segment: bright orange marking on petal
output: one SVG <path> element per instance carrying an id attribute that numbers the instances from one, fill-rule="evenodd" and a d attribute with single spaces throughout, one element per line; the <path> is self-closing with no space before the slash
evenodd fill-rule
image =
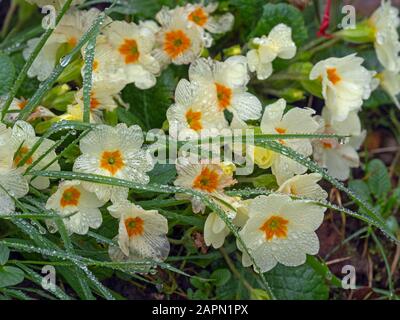
<path id="1" fill-rule="evenodd" d="M 275 131 L 280 134 L 285 134 L 287 130 L 284 128 L 283 128 L 277 127 L 279 128 L 275 128 Z M 279 139 L 278 142 L 282 143 L 280 144 L 285 144 L 284 140 L 283 139 Z"/>
<path id="2" fill-rule="evenodd" d="M 90 108 L 91 110 L 95 110 L 100 104 L 99 100 L 98 99 L 94 97 L 93 92 L 91 93 L 90 104 Z"/>
<path id="3" fill-rule="evenodd" d="M 216 190 L 218 186 L 219 182 L 220 176 L 215 170 L 211 170 L 207 167 L 202 169 L 201 173 L 196 177 L 193 183 L 193 188 L 202 190 L 203 191 L 212 192 Z"/>
<path id="4" fill-rule="evenodd" d="M 108 151 L 103 152 L 102 157 L 101 155 L 100 166 L 101 168 L 110 172 L 113 176 L 125 166 L 121 152 L 118 150 L 110 152 Z"/>
<path id="5" fill-rule="evenodd" d="M 218 83 L 215 83 L 217 94 L 218 103 L 219 107 L 221 110 L 225 109 L 229 107 L 231 103 L 232 94 L 232 90 L 229 88 L 225 86 Z"/>
<path id="6" fill-rule="evenodd" d="M 144 231 L 144 220 L 139 217 L 134 217 L 136 218 L 128 218 L 124 220 L 125 227 L 130 238 L 135 236 L 142 235 Z"/>
<path id="7" fill-rule="evenodd" d="M 95 59 L 93 62 L 93 64 L 92 68 L 95 73 L 98 69 L 99 65 L 99 64 L 98 60 Z"/>
<path id="8" fill-rule="evenodd" d="M 336 68 L 328 68 L 327 71 L 328 79 L 335 85 L 339 82 L 341 81 L 341 77 L 338 75 L 337 70 Z"/>
<path id="9" fill-rule="evenodd" d="M 191 44 L 191 41 L 189 37 L 181 30 L 174 30 L 165 33 L 164 44 L 164 51 L 173 59 L 175 58 L 190 48 Z"/>
<path id="10" fill-rule="evenodd" d="M 331 149 L 333 148 L 333 144 L 330 142 L 322 142 L 323 148 L 326 149 Z"/>
<path id="11" fill-rule="evenodd" d="M 207 23 L 208 19 L 208 14 L 200 7 L 192 11 L 188 16 L 188 20 L 189 20 L 202 27 L 203 26 Z"/>
<path id="12" fill-rule="evenodd" d="M 23 146 L 15 153 L 14 158 L 14 165 L 17 166 L 26 155 L 27 154 L 29 153 L 30 149 L 24 146 Z M 31 156 L 25 163 L 29 165 L 33 163 L 33 160 Z"/>
<path id="13" fill-rule="evenodd" d="M 202 113 L 200 112 L 196 112 L 191 109 L 189 109 L 186 113 L 186 119 L 190 128 L 196 131 L 198 131 L 202 129 L 202 122 L 201 124 Z"/>
<path id="14" fill-rule="evenodd" d="M 278 238 L 286 238 L 288 229 L 287 226 L 289 222 L 289 221 L 281 217 L 277 216 L 271 216 L 270 218 L 266 220 L 262 226 L 259 229 L 265 233 L 265 236 L 268 241 L 273 240 L 274 236 Z"/>
<path id="15" fill-rule="evenodd" d="M 65 208 L 67 206 L 76 206 L 80 203 L 79 202 L 81 196 L 81 192 L 78 189 L 74 187 L 70 187 L 70 188 L 64 190 L 63 194 L 61 197 L 60 204 L 62 208 Z"/>
<path id="16" fill-rule="evenodd" d="M 280 134 L 285 134 L 287 130 L 285 128 L 281 128 L 277 127 L 279 128 L 275 128 L 275 131 Z"/>
<path id="17" fill-rule="evenodd" d="M 70 37 L 67 42 L 69 46 L 74 47 L 77 45 L 77 41 L 76 37 Z"/>
<path id="18" fill-rule="evenodd" d="M 138 61 L 140 54 L 136 40 L 132 39 L 124 39 L 124 42 L 120 45 L 119 50 L 118 48 L 120 54 L 124 56 L 126 65 L 127 64 L 134 63 Z"/>
<path id="19" fill-rule="evenodd" d="M 21 100 L 17 105 L 20 110 L 24 109 L 28 102 L 28 100 Z"/>

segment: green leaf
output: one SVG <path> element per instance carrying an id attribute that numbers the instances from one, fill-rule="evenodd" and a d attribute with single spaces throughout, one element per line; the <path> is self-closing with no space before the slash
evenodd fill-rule
<path id="1" fill-rule="evenodd" d="M 302 44 L 307 40 L 308 36 L 303 17 L 300 11 L 296 8 L 290 5 L 282 3 L 276 4 L 267 3 L 263 8 L 263 13 L 255 28 L 251 34 L 251 38 L 266 35 L 272 30 L 272 28 L 281 23 L 283 23 L 292 28 L 292 34 L 293 40 L 298 47 Z"/>
<path id="2" fill-rule="evenodd" d="M 231 278 L 231 272 L 227 269 L 217 269 L 210 275 L 210 279 L 214 280 L 214 285 L 218 287 L 225 285 Z"/>
<path id="3" fill-rule="evenodd" d="M 143 129 L 148 130 L 155 128 L 161 128 L 166 118 L 166 111 L 172 103 L 173 101 L 174 92 L 176 81 L 173 76 L 173 72 L 169 69 L 164 71 L 160 77 L 158 78 L 156 86 L 146 90 L 138 89 L 132 84 L 127 86 L 122 93 L 122 100 L 129 104 L 129 113 L 132 113 L 134 117 L 131 119 L 140 119 L 143 121 L 144 125 Z M 119 110 L 119 117 L 123 116 L 123 112 Z M 128 118 L 130 116 L 124 115 Z"/>
<path id="4" fill-rule="evenodd" d="M 306 264 L 296 267 L 289 267 L 281 265 L 277 265 L 274 269 L 264 274 L 271 287 L 278 299 L 289 300 L 324 300 L 328 299 L 329 289 L 325 282 L 324 278 L 315 271 L 311 266 Z"/>
<path id="5" fill-rule="evenodd" d="M 7 266 L 3 266 L 1 267 L 0 268 L 0 288 L 17 285 L 17 284 L 21 283 L 24 279 L 24 272 L 18 268 L 14 267 Z"/>
<path id="6" fill-rule="evenodd" d="M 4 245 L 0 245 L 0 265 L 5 265 L 9 258 L 10 251 L 7 246 Z"/>
<path id="7" fill-rule="evenodd" d="M 255 178 L 254 177 L 253 183 L 254 187 L 259 188 L 263 187 L 267 189 L 276 189 L 278 186 L 276 181 L 276 177 L 272 174 L 262 174 L 264 175 L 260 175 Z"/>
<path id="8" fill-rule="evenodd" d="M 167 184 L 171 182 L 175 178 L 177 173 L 175 165 L 167 164 L 156 164 L 153 170 L 149 172 L 150 182 L 151 183 L 163 184 Z"/>
<path id="9" fill-rule="evenodd" d="M 389 175 L 385 165 L 382 161 L 378 159 L 374 159 L 369 163 L 367 167 L 368 179 L 368 186 L 371 192 L 377 199 L 382 199 L 380 198 L 385 197 L 390 192 L 391 188 L 391 183 Z"/>
<path id="10" fill-rule="evenodd" d="M 348 185 L 350 190 L 351 190 L 354 192 L 361 198 L 365 201 L 371 203 L 372 203 L 372 199 L 370 193 L 370 191 L 366 182 L 362 180 L 351 180 Z"/>
<path id="11" fill-rule="evenodd" d="M 159 0 L 137 0 L 133 1 L 127 0 L 118 1 L 118 5 L 113 8 L 112 11 L 118 13 L 126 15 L 130 15 L 134 14 L 146 18 L 154 18 L 155 14 L 160 10 L 162 5 Z M 172 7 L 174 5 L 171 3 Z"/>
<path id="12" fill-rule="evenodd" d="M 264 0 L 230 0 L 229 5 L 234 10 L 232 10 L 235 16 L 235 24 L 239 26 L 238 31 L 243 32 L 249 30 L 253 30 L 254 26 L 257 22 L 261 14 L 261 10 L 260 9 L 265 2 Z M 249 19 L 248 17 L 252 17 L 254 19 Z"/>
<path id="13" fill-rule="evenodd" d="M 380 89 L 376 89 L 378 90 L 373 91 L 371 95 L 368 100 L 365 101 L 363 106 L 367 108 L 377 108 L 383 105 L 392 104 L 393 102 L 389 95 L 384 91 Z"/>
<path id="14" fill-rule="evenodd" d="M 2 53 L 0 53 L 0 71 L 1 69 L 0 76 L 0 96 L 6 94 L 10 89 L 12 85 L 15 78 L 15 68 L 10 57 Z"/>

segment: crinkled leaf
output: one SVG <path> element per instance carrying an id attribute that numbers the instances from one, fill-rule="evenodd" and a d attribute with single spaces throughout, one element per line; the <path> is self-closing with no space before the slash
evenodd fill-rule
<path id="1" fill-rule="evenodd" d="M 348 185 L 350 190 L 351 190 L 354 192 L 361 198 L 365 201 L 371 203 L 372 203 L 372 199 L 370 193 L 370 191 L 366 182 L 362 180 L 351 180 Z"/>
<path id="2" fill-rule="evenodd" d="M 232 277 L 231 272 L 227 269 L 217 269 L 210 275 L 210 279 L 214 280 L 214 285 L 218 287 L 223 285 L 227 283 L 231 278 Z"/>
<path id="3" fill-rule="evenodd" d="M 176 169 L 175 165 L 169 164 L 156 164 L 153 170 L 149 172 L 150 181 L 151 183 L 164 184 L 169 184 L 175 177 L 177 173 L 176 174 Z"/>
<path id="4" fill-rule="evenodd" d="M 292 28 L 292 34 L 293 40 L 299 47 L 308 37 L 307 30 L 305 26 L 304 19 L 300 11 L 296 8 L 288 4 L 281 3 L 275 4 L 267 3 L 263 8 L 263 13 L 251 35 L 251 38 L 266 35 L 272 30 L 272 28 L 281 23 L 283 23 Z"/>
<path id="5" fill-rule="evenodd" d="M 166 118 L 166 111 L 173 102 L 174 91 L 176 82 L 174 78 L 171 70 L 166 70 L 157 80 L 157 84 L 153 87 L 146 90 L 138 89 L 132 84 L 127 86 L 122 93 L 122 98 L 129 106 L 129 113 L 132 113 L 134 117 L 124 116 L 129 119 L 140 119 L 143 123 L 145 127 L 143 129 L 147 130 L 155 128 L 161 128 Z M 118 112 L 121 120 L 122 112 Z"/>
<path id="6" fill-rule="evenodd" d="M 367 167 L 368 179 L 368 186 L 372 194 L 378 199 L 379 199 L 385 196 L 390 192 L 391 188 L 391 183 L 389 175 L 385 165 L 382 161 L 378 159 L 374 159 L 369 163 Z"/>
<path id="7" fill-rule="evenodd" d="M 267 280 L 271 286 L 273 291 L 278 299 L 289 300 L 324 300 L 328 299 L 329 289 L 323 277 L 316 272 L 312 267 L 306 264 L 296 267 L 289 267 L 281 265 L 277 265 L 274 269 L 264 274 Z"/>

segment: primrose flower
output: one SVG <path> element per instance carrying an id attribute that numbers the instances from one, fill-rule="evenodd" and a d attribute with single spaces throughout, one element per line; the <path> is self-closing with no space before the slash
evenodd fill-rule
<path id="1" fill-rule="evenodd" d="M 176 165 L 178 176 L 174 183 L 177 187 L 178 186 L 203 192 L 208 193 L 213 197 L 222 199 L 226 196 L 223 193 L 224 189 L 236 183 L 236 181 L 232 177 L 232 172 L 227 172 L 224 168 L 224 164 L 212 164 L 192 163 L 189 158 L 178 158 Z M 206 210 L 204 204 L 196 197 L 190 197 L 177 195 L 180 199 L 191 198 L 193 210 L 196 213 Z"/>
<path id="2" fill-rule="evenodd" d="M 314 160 L 322 167 L 327 168 L 329 174 L 334 177 L 340 180 L 347 180 L 350 175 L 350 168 L 356 168 L 360 166 L 359 156 L 356 150 L 359 149 L 362 143 L 365 138 L 366 132 L 361 130 L 361 126 L 359 118 L 356 112 L 351 112 L 346 120 L 341 122 L 333 120 L 328 109 L 323 109 L 322 115 L 321 117 L 317 116 L 316 118 L 320 124 L 320 128 L 318 132 L 328 134 L 351 135 L 347 143 L 342 143 L 336 139 L 326 139 L 313 141 L 314 152 L 313 155 Z"/>
<path id="3" fill-rule="evenodd" d="M 380 86 L 386 91 L 398 108 L 400 109 L 400 105 L 399 101 L 397 97 L 400 93 L 400 73 L 398 72 L 394 72 L 387 70 L 385 70 L 377 75 L 380 82 Z"/>
<path id="4" fill-rule="evenodd" d="M 198 138 L 200 133 L 202 135 L 217 135 L 223 128 L 228 128 L 228 124 L 223 114 L 218 112 L 215 106 L 197 87 L 183 78 L 178 84 L 175 91 L 175 103 L 168 109 L 166 114 L 169 124 L 169 132 L 172 138 L 179 139 L 189 137 Z"/>
<path id="5" fill-rule="evenodd" d="M 388 70 L 394 72 L 400 71 L 400 56 L 399 58 L 400 46 L 399 35 L 397 29 L 400 25 L 399 10 L 391 5 L 391 1 L 382 0 L 381 5 L 372 15 L 369 20 L 369 23 L 375 31 L 375 40 L 374 44 L 378 59 L 383 66 Z"/>
<path id="6" fill-rule="evenodd" d="M 294 107 L 284 114 L 286 103 L 285 99 L 280 99 L 271 105 L 266 106 L 260 125 L 260 128 L 263 134 L 311 134 L 316 132 L 320 125 L 311 117 L 316 111 L 305 107 L 305 109 Z M 306 172 L 307 168 L 295 161 L 285 156 L 278 153 L 272 153 L 268 152 L 264 155 L 266 159 L 264 162 L 271 166 L 272 172 L 276 177 L 279 184 L 281 184 L 295 174 L 302 174 Z M 278 141 L 283 145 L 288 147 L 296 151 L 304 156 L 310 156 L 312 153 L 312 147 L 311 142 L 307 139 L 282 139 Z"/>
<path id="7" fill-rule="evenodd" d="M 178 65 L 189 64 L 199 57 L 203 48 L 211 45 L 207 39 L 205 33 L 194 25 L 190 25 L 185 18 L 181 15 L 179 11 L 163 8 L 156 14 L 156 19 L 162 27 L 156 35 L 156 48 L 153 52 L 153 56 L 159 61 L 160 65 L 164 68 L 171 62 Z"/>
<path id="8" fill-rule="evenodd" d="M 322 178 L 320 174 L 316 173 L 297 175 L 287 180 L 280 185 L 278 192 L 285 193 L 289 195 L 298 196 L 303 196 L 312 199 L 325 200 L 328 196 L 327 192 L 320 186 L 319 187 L 318 182 Z"/>
<path id="9" fill-rule="evenodd" d="M 120 92 L 123 88 L 120 84 L 111 82 L 95 82 L 91 90 L 90 97 L 90 108 L 91 112 L 97 112 L 105 110 L 108 111 L 112 111 L 116 109 L 118 105 L 114 98 L 118 96 Z M 80 89 L 75 96 L 75 99 L 82 109 L 83 111 L 84 104 L 83 89 Z"/>
<path id="10" fill-rule="evenodd" d="M 12 134 L 11 129 L 7 129 L 5 125 L 0 123 L 0 215 L 10 214 L 15 211 L 15 204 L 13 198 L 17 199 L 23 197 L 29 192 L 29 188 L 27 180 L 22 175 L 23 171 L 22 168 L 15 168 L 13 157 L 13 151 L 9 143 Z"/>
<path id="11" fill-rule="evenodd" d="M 167 238 L 168 228 L 168 220 L 156 210 L 145 210 L 140 207 L 128 201 L 123 201 L 107 208 L 112 216 L 119 219 L 119 232 L 117 236 L 119 247 L 123 254 L 131 259 L 143 260 L 144 259 L 152 259 L 158 261 L 164 261 L 168 256 L 170 249 L 170 245 Z M 110 249 L 111 258 L 117 254 Z"/>
<path id="12" fill-rule="evenodd" d="M 63 16 L 60 22 L 56 27 L 30 68 L 28 72 L 29 77 L 37 77 L 39 81 L 43 81 L 48 78 L 58 61 L 56 61 L 59 50 L 62 49 L 67 53 L 75 47 L 79 40 L 92 24 L 100 13 L 98 9 L 93 8 L 87 11 L 83 10 L 71 10 Z M 23 51 L 23 55 L 26 60 L 29 57 L 39 42 L 39 38 L 34 38 L 27 42 L 28 47 Z"/>
<path id="13" fill-rule="evenodd" d="M 81 181 L 74 180 L 61 182 L 57 190 L 48 200 L 46 204 L 46 209 L 50 210 L 54 210 L 57 214 L 61 216 L 68 232 L 82 235 L 87 234 L 89 228 L 98 229 L 102 223 L 102 215 L 99 209 L 106 203 L 98 199 L 96 195 L 83 188 Z M 54 232 L 57 231 L 57 226 L 48 219 L 47 224 Z"/>
<path id="14" fill-rule="evenodd" d="M 257 73 L 257 79 L 262 80 L 267 79 L 273 72 L 272 62 L 278 57 L 284 59 L 292 59 L 296 53 L 296 46 L 292 39 L 292 29 L 284 24 L 277 24 L 270 32 L 268 36 L 263 36 L 260 38 L 254 38 L 252 42 L 258 48 L 250 50 L 247 54 L 248 63 L 250 71 Z"/>
<path id="15" fill-rule="evenodd" d="M 262 108 L 261 103 L 258 98 L 248 92 L 246 86 L 249 81 L 249 77 L 246 57 L 242 56 L 233 56 L 222 62 L 216 61 L 209 59 L 202 58 L 198 59 L 191 64 L 189 68 L 189 78 L 192 83 L 200 87 L 203 93 L 211 95 L 212 102 L 216 105 L 218 111 L 222 113 L 226 110 L 230 111 L 235 116 L 242 120 L 254 120 L 260 118 Z"/>
<path id="16" fill-rule="evenodd" d="M 153 161 L 149 153 L 141 149 L 144 140 L 142 131 L 139 126 L 135 126 L 128 127 L 124 124 L 119 124 L 115 127 L 103 125 L 99 125 L 80 141 L 80 148 L 82 155 L 75 160 L 73 171 L 112 177 L 127 180 L 137 183 L 146 184 L 150 181 L 146 172 L 150 171 L 153 167 Z M 90 182 L 83 182 L 82 185 L 89 191 L 96 193 L 99 199 L 106 201 L 110 199 L 114 201 L 127 191 L 125 188 L 118 187 Z"/>
<path id="17" fill-rule="evenodd" d="M 22 159 L 31 151 L 34 146 L 40 139 L 40 138 L 36 136 L 34 128 L 28 123 L 24 121 L 17 121 L 13 127 L 10 140 L 10 145 L 12 146 L 14 167 L 18 167 Z M 57 161 L 53 162 L 56 158 L 56 154 L 54 150 L 47 152 L 54 144 L 54 141 L 47 139 L 43 139 L 36 151 L 26 161 L 22 168 L 25 169 L 35 162 L 45 154 L 44 158 L 40 162 L 35 165 L 35 169 L 39 170 L 45 167 L 49 170 L 54 171 L 59 171 L 60 167 Z M 50 185 L 50 180 L 46 177 L 35 177 L 31 179 L 31 185 L 40 190 L 47 189 Z"/>
<path id="18" fill-rule="evenodd" d="M 232 29 L 234 20 L 234 16 L 230 13 L 226 13 L 222 15 L 216 16 L 211 15 L 218 7 L 218 3 L 210 3 L 206 6 L 202 4 L 187 4 L 184 8 L 186 12 L 188 21 L 203 29 L 211 33 L 224 33 Z"/>
<path id="19" fill-rule="evenodd" d="M 5 117 L 6 121 L 13 122 L 17 120 L 20 111 L 28 104 L 28 100 L 21 97 L 20 99 L 14 98 L 11 103 L 8 109 L 8 112 Z M 37 119 L 49 119 L 55 117 L 56 115 L 48 109 L 42 106 L 37 106 L 33 112 L 29 116 L 27 120 L 28 122 L 33 121 Z M 0 106 L 2 106 L 6 100 L 4 96 L 0 98 Z"/>
<path id="20" fill-rule="evenodd" d="M 314 255 L 318 253 L 319 249 L 319 241 L 315 231 L 321 224 L 323 220 L 325 208 L 303 200 L 293 200 L 287 195 L 281 195 L 273 194 L 268 196 L 260 196 L 249 201 L 249 218 L 245 225 L 239 233 L 261 272 L 266 272 L 275 267 L 278 262 L 287 266 L 297 266 L 305 263 L 306 259 L 306 254 Z M 250 266 L 252 262 L 247 254 L 244 253 L 242 261 L 244 266 Z M 243 251 L 239 244 L 239 248 Z"/>
<path id="21" fill-rule="evenodd" d="M 120 57 L 118 51 L 114 50 L 110 43 L 107 42 L 107 38 L 104 36 L 99 36 L 96 41 L 96 45 L 95 52 L 92 69 L 92 81 L 94 86 L 98 83 L 107 83 L 113 87 L 118 86 L 122 88 L 130 82 L 127 79 L 126 73 L 123 60 Z M 84 66 L 81 70 L 82 78 L 84 75 Z M 82 50 L 82 56 L 85 57 L 85 50 Z"/>
<path id="22" fill-rule="evenodd" d="M 156 84 L 156 75 L 160 73 L 160 67 L 159 63 L 151 54 L 155 44 L 155 35 L 152 29 L 148 28 L 143 25 L 137 25 L 134 23 L 128 23 L 124 21 L 113 21 L 110 25 L 105 28 L 104 33 L 107 37 L 108 41 L 112 46 L 120 60 L 119 65 L 122 65 L 123 71 L 124 69 L 127 83 L 135 83 L 136 86 L 141 89 L 148 89 Z"/>
<path id="23" fill-rule="evenodd" d="M 356 56 L 356 54 L 352 54 L 342 58 L 331 58 L 318 62 L 313 68 L 310 73 L 310 80 L 320 79 L 322 83 L 322 94 L 325 100 L 326 106 L 331 112 L 333 118 L 338 121 L 344 121 L 351 111 L 356 111 L 360 109 L 364 100 L 368 99 L 371 93 L 374 72 L 369 71 L 361 65 L 365 59 Z"/>

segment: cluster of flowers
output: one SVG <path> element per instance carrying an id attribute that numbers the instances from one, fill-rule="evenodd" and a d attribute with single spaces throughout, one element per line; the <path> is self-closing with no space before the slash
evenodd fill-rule
<path id="1" fill-rule="evenodd" d="M 376 46 L 378 58 L 386 69 L 380 76 L 362 66 L 363 59 L 354 54 L 340 58 L 331 58 L 318 62 L 310 72 L 310 79 L 320 83 L 326 106 L 318 117 L 313 109 L 293 107 L 287 111 L 286 101 L 281 99 L 263 108 L 257 97 L 246 90 L 252 71 L 259 80 L 267 79 L 273 72 L 272 62 L 277 58 L 292 59 L 298 49 L 293 41 L 291 28 L 283 24 L 276 25 L 268 35 L 253 39 L 246 56 L 239 55 L 220 61 L 199 57 L 204 47 L 210 46 L 212 39 L 208 33 L 226 32 L 232 26 L 233 16 L 228 13 L 217 18 L 210 15 L 217 7 L 214 3 L 207 6 L 191 4 L 171 10 L 164 7 L 156 16 L 157 22 L 145 21 L 138 24 L 107 20 L 98 37 L 93 67 L 92 114 L 102 110 L 111 110 L 117 107 L 116 97 L 126 84 L 132 83 L 144 90 L 156 84 L 156 76 L 170 63 L 189 64 L 189 80 L 181 79 L 175 91 L 175 102 L 167 112 L 170 137 L 177 140 L 187 140 L 204 133 L 209 136 L 218 135 L 223 128 L 228 130 L 251 128 L 245 121 L 260 120 L 259 131 L 263 134 L 281 134 L 279 142 L 306 157 L 311 156 L 333 176 L 342 180 L 349 178 L 350 168 L 359 166 L 358 150 L 364 138 L 357 112 L 379 83 L 395 96 L 392 88 L 395 82 L 387 80 L 387 73 L 398 75 L 400 64 L 398 54 L 400 45 L 396 29 L 399 24 L 398 11 L 385 1 L 369 20 L 376 30 Z M 322 222 L 325 209 L 312 201 L 327 199 L 327 193 L 317 184 L 321 177 L 317 174 L 307 174 L 307 168 L 286 156 L 260 147 L 246 146 L 246 151 L 260 168 L 271 170 L 279 186 L 277 193 L 246 200 L 226 195 L 225 189 L 235 184 L 234 174 L 236 166 L 232 163 L 193 162 L 189 157 L 179 157 L 176 165 L 178 176 L 175 181 L 176 186 L 205 193 L 239 229 L 246 248 L 240 242 L 237 247 L 243 251 L 243 265 L 249 266 L 255 263 L 264 273 L 279 263 L 294 267 L 305 262 L 306 254 L 316 254 L 319 249 L 319 242 L 315 232 Z M 46 207 L 62 216 L 70 233 L 86 234 L 89 228 L 98 228 L 102 222 L 100 208 L 110 201 L 109 213 L 120 221 L 117 241 L 119 246 L 111 246 L 109 251 L 112 259 L 165 259 L 169 252 L 167 220 L 155 210 L 147 211 L 128 200 L 128 189 L 90 182 L 70 181 L 60 183 L 58 189 L 48 200 Z M 120 124 L 114 127 L 99 124 L 79 142 L 81 154 L 74 163 L 73 171 L 122 179 L 143 184 L 150 182 L 147 172 L 153 169 L 154 162 L 149 152 L 143 148 L 143 133 L 139 127 Z M 54 152 L 41 157 L 54 142 L 45 139 L 29 160 L 25 158 L 38 138 L 29 123 L 18 121 L 11 130 L 0 126 L 0 198 L 11 213 L 14 209 L 13 200 L 28 193 L 28 183 L 41 190 L 50 186 L 47 178 L 30 178 L 23 168 L 33 164 L 38 168 L 60 170 Z M 61 51 L 73 47 L 98 14 L 96 8 L 88 11 L 71 10 L 61 21 L 28 73 L 42 81 L 48 77 Z M 221 247 L 230 231 L 219 213 L 208 214 L 204 229 L 205 243 L 216 248 Z M 353 136 L 346 144 L 333 140 L 284 139 L 284 134 L 308 134 L 325 133 Z M 195 213 L 204 212 L 206 208 L 199 197 L 179 193 L 175 197 L 189 199 Z M 82 91 L 76 94 L 76 107 L 82 112 Z M 390 42 L 380 39 L 382 32 L 387 36 L 390 28 Z M 35 39 L 30 41 L 27 56 L 36 43 Z M 55 226 L 48 220 L 48 226 L 56 230 Z"/>

